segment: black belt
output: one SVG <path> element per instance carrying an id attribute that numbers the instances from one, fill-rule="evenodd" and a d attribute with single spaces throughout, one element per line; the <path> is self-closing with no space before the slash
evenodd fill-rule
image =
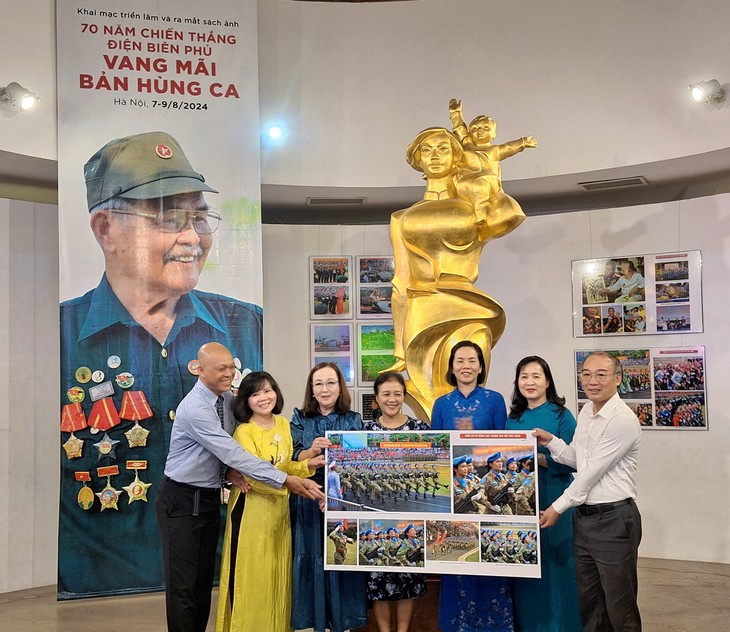
<path id="1" fill-rule="evenodd" d="M 634 499 L 628 498 L 623 500 L 607 503 L 593 504 L 589 505 L 585 504 L 576 507 L 576 510 L 583 515 L 591 515 L 599 513 L 605 513 L 621 506 L 628 505 L 632 503 Z"/>
<path id="2" fill-rule="evenodd" d="M 200 510 L 200 501 L 201 495 L 205 498 L 213 499 L 214 498 L 219 498 L 220 492 L 220 488 L 209 488 L 199 487 L 188 484 L 178 482 L 165 475 L 164 480 L 165 482 L 184 489 L 192 493 L 192 515 L 198 517 Z"/>
<path id="3" fill-rule="evenodd" d="M 164 477 L 165 481 L 186 489 L 203 493 L 219 493 L 219 487 L 200 487 L 176 481 L 165 475 Z"/>

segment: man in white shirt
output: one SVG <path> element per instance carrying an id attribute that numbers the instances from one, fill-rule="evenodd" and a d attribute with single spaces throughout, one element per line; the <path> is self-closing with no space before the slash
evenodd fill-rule
<path id="1" fill-rule="evenodd" d="M 609 296 L 612 293 L 619 292 L 619 296 L 615 300 L 616 303 L 620 303 L 640 301 L 644 301 L 644 295 L 645 281 L 642 275 L 638 272 L 634 263 L 628 259 L 621 262 L 622 276 L 617 279 L 616 282 L 604 289 L 599 289 L 597 293 Z"/>
<path id="2" fill-rule="evenodd" d="M 568 508 L 575 507 L 573 516 L 575 561 L 582 623 L 586 632 L 632 632 L 641 630 L 641 620 L 637 602 L 638 585 L 637 568 L 638 547 L 641 539 L 641 517 L 634 501 L 636 497 L 635 475 L 641 430 L 636 416 L 619 397 L 618 388 L 622 380 L 622 364 L 612 355 L 601 350 L 587 355 L 580 372 L 583 390 L 591 401 L 581 409 L 574 438 L 570 445 L 542 429 L 535 429 L 534 434 L 539 444 L 548 447 L 554 460 L 576 468 L 575 480 L 556 501 L 540 515 L 540 525 L 544 528 L 551 527 Z"/>

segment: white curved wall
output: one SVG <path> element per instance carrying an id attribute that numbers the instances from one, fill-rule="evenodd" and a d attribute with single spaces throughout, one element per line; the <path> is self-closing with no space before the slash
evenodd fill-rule
<path id="1" fill-rule="evenodd" d="M 723 0 L 703 0 L 697 3 L 662 0 L 587 2 L 581 0 L 500 2 L 481 0 L 427 0 L 373 4 L 263 0 L 258 3 L 261 121 L 280 118 L 288 121 L 290 132 L 287 147 L 264 150 L 262 180 L 266 184 L 379 187 L 417 185 L 420 177 L 403 162 L 404 149 L 413 136 L 424 127 L 448 123 L 447 103 L 452 96 L 463 99 L 467 120 L 479 113 L 490 113 L 498 123 L 498 142 L 533 133 L 541 146 L 504 163 L 504 177 L 511 180 L 609 168 L 707 152 L 730 146 L 730 104 L 700 106 L 689 101 L 686 86 L 692 81 L 713 78 L 728 84 L 730 3 Z M 1 85 L 13 79 L 33 88 L 42 96 L 42 109 L 28 116 L 0 120 L 0 149 L 55 159 L 55 13 L 53 0 L 28 0 L 0 24 Z"/>
<path id="2" fill-rule="evenodd" d="M 507 180 L 608 168 L 706 152 L 730 145 L 728 108 L 699 107 L 689 101 L 686 87 L 690 82 L 716 77 L 722 83 L 730 80 L 726 61 L 730 53 L 730 39 L 727 35 L 730 5 L 723 1 L 704 1 L 699 4 L 650 0 L 600 3 L 580 0 L 500 2 L 461 0 L 366 4 L 301 3 L 281 0 L 259 3 L 261 117 L 289 118 L 294 132 L 287 149 L 265 153 L 264 178 L 265 183 L 342 186 L 398 186 L 420 182 L 403 161 L 405 147 L 419 130 L 432 125 L 449 125 L 447 103 L 452 96 L 463 100 L 467 121 L 480 113 L 489 113 L 498 122 L 498 142 L 530 134 L 538 138 L 541 148 L 518 156 L 504 167 Z"/>

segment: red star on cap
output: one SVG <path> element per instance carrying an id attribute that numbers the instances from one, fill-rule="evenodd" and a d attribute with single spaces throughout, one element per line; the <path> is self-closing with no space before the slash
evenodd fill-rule
<path id="1" fill-rule="evenodd" d="M 158 144 L 155 149 L 157 156 L 163 159 L 168 159 L 172 157 L 172 151 L 168 145 L 162 144 Z"/>

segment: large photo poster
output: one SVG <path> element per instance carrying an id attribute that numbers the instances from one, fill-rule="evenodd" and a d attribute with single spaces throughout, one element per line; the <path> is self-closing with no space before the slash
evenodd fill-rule
<path id="1" fill-rule="evenodd" d="M 197 379 L 196 349 L 207 341 L 219 341 L 232 351 L 239 375 L 262 365 L 262 300 L 256 3 L 251 0 L 219 0 L 202 4 L 190 1 L 90 0 L 81 4 L 57 2 L 61 373 L 59 417 L 61 472 L 58 595 L 67 598 L 162 589 L 163 568 L 153 504 L 162 475 L 176 408 Z"/>
<path id="2" fill-rule="evenodd" d="M 691 347 L 606 350 L 620 360 L 623 368 L 622 381 L 618 388 L 619 397 L 634 411 L 642 428 L 649 430 L 708 430 L 705 350 L 704 346 Z M 587 350 L 575 352 L 578 412 L 589 400 L 582 388 L 579 372 L 585 357 L 591 352 Z"/>
<path id="3" fill-rule="evenodd" d="M 618 335 L 664 334 L 703 332 L 701 270 L 701 253 L 697 251 L 644 255 L 621 256 L 572 262 L 574 337 Z"/>
<path id="4" fill-rule="evenodd" d="M 540 550 L 538 520 L 538 488 L 535 470 L 536 443 L 530 433 L 499 431 L 468 432 L 454 431 L 402 432 L 328 432 L 334 446 L 328 450 L 326 485 L 327 503 L 325 527 L 326 570 L 406 570 L 410 572 L 434 572 L 450 574 L 540 577 Z"/>

